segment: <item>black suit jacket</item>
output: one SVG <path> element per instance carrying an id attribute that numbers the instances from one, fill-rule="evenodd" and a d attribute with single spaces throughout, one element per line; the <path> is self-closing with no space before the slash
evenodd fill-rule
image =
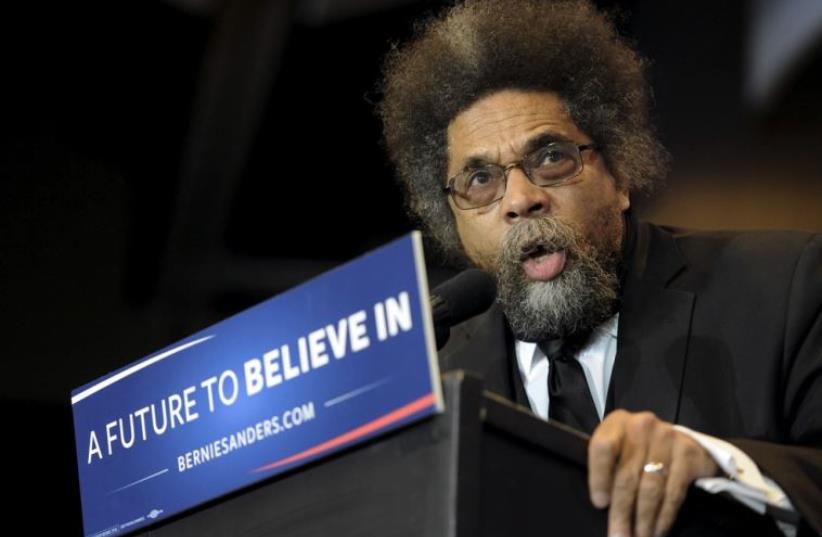
<path id="1" fill-rule="evenodd" d="M 822 535 L 822 235 L 794 232 L 690 232 L 629 221 L 625 253 L 627 270 L 623 279 L 617 354 L 609 390 L 609 409 L 650 410 L 662 419 L 731 441 L 752 457 L 762 470 L 781 486 L 810 527 Z M 513 338 L 500 308 L 496 307 L 454 328 L 447 346 L 439 353 L 443 369 L 467 369 L 484 377 L 487 388 L 528 407 L 513 349 Z"/>

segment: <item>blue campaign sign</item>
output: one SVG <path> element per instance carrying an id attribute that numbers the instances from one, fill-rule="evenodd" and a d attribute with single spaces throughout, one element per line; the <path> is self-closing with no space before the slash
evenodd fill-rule
<path id="1" fill-rule="evenodd" d="M 275 475 L 443 409 L 420 236 L 416 232 L 292 290 L 231 317 L 142 360 L 73 391 L 72 399 L 85 536 L 124 534 L 250 484 Z"/>

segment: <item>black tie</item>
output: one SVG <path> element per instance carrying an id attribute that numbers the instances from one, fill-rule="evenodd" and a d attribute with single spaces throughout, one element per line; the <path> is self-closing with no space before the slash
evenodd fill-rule
<path id="1" fill-rule="evenodd" d="M 541 342 L 539 346 L 549 360 L 548 392 L 549 396 L 549 418 L 563 423 L 589 434 L 594 430 L 599 423 L 599 418 L 582 367 L 576 359 L 574 350 L 578 346 L 565 344 L 556 349 L 552 349 L 551 342 Z"/>

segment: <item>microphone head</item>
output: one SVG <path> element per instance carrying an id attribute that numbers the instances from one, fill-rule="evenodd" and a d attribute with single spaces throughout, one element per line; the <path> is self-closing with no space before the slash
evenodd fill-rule
<path id="1" fill-rule="evenodd" d="M 496 297 L 496 283 L 493 277 L 478 269 L 468 269 L 440 285 L 431 292 L 431 303 L 436 334 L 438 350 L 444 346 L 450 335 L 450 327 L 460 323 L 487 310 L 493 303 Z"/>

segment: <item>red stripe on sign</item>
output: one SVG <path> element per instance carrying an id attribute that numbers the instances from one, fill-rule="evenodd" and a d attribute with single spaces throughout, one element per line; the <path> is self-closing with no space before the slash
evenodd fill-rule
<path id="1" fill-rule="evenodd" d="M 293 455 L 268 464 L 253 470 L 254 473 L 268 471 L 328 451 L 344 444 L 348 443 L 393 424 L 419 411 L 426 409 L 434 404 L 434 393 L 422 397 L 394 411 L 330 440 Z"/>

